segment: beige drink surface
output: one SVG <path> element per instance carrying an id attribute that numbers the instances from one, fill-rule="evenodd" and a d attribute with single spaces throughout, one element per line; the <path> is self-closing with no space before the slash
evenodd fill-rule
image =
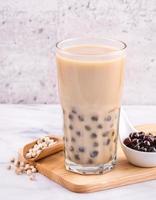
<path id="1" fill-rule="evenodd" d="M 124 70 L 124 56 L 122 55 L 110 58 L 109 54 L 117 50 L 106 46 L 81 46 L 83 45 L 64 49 L 68 54 L 57 53 L 56 57 L 58 69 L 59 91 L 61 103 L 64 111 L 64 128 L 65 138 L 66 158 L 73 162 L 81 164 L 98 164 L 110 162 L 116 155 L 116 145 L 118 125 L 118 118 L 123 84 Z"/>
<path id="2" fill-rule="evenodd" d="M 90 105 L 99 108 L 99 106 L 110 105 L 108 106 L 118 107 L 120 104 L 120 98 L 123 81 L 124 63 L 124 58 L 122 57 L 110 60 L 95 60 L 89 61 L 89 56 L 87 60 L 80 60 L 75 57 L 70 58 L 60 57 L 62 56 L 57 56 L 58 69 L 59 81 L 60 79 L 61 99 L 63 106 L 75 105 L 86 106 Z M 72 52 L 77 53 L 84 55 L 88 55 L 100 54 L 105 54 L 114 50 L 107 47 L 103 47 L 93 46 L 92 48 L 87 46 L 82 46 L 78 47 L 75 47 L 67 49 L 68 52 Z"/>

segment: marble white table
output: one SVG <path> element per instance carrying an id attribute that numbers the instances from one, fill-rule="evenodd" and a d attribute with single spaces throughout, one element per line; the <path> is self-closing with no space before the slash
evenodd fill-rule
<path id="1" fill-rule="evenodd" d="M 11 171 L 6 170 L 7 163 L 10 158 L 11 157 L 17 154 L 17 150 L 23 145 L 27 142 L 33 139 L 48 133 L 54 133 L 60 135 L 62 134 L 61 126 L 62 122 L 62 119 L 60 107 L 57 105 L 0 105 L 0 200 L 25 200 L 29 199 L 36 200 L 46 200 L 53 199 L 61 200 L 59 199 L 68 200 L 74 199 L 81 200 L 90 200 L 94 199 L 99 200 L 109 200 L 113 199 L 120 200 L 118 199 L 130 200 L 137 199 L 148 200 L 146 199 L 155 200 L 156 198 L 156 180 L 133 185 L 126 186 L 114 189 L 98 192 L 86 194 L 80 194 L 74 193 L 69 191 L 57 184 L 49 180 L 45 177 L 41 175 L 37 175 L 37 181 L 31 181 L 25 176 L 17 176 Z M 128 115 L 133 124 L 150 123 L 156 123 L 156 106 L 125 106 Z"/>

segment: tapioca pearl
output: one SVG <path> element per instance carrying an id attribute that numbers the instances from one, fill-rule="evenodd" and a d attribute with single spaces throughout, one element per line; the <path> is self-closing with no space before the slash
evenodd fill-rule
<path id="1" fill-rule="evenodd" d="M 81 132 L 80 131 L 76 131 L 76 135 L 80 137 L 81 136 Z"/>
<path id="2" fill-rule="evenodd" d="M 63 114 L 65 114 L 65 110 L 63 108 Z"/>
<path id="3" fill-rule="evenodd" d="M 97 134 L 96 133 L 92 133 L 91 136 L 91 138 L 97 138 Z"/>
<path id="4" fill-rule="evenodd" d="M 107 145 L 109 145 L 111 141 L 108 137 L 107 141 Z"/>
<path id="5" fill-rule="evenodd" d="M 76 140 L 73 136 L 71 139 L 72 142 L 75 142 Z"/>
<path id="6" fill-rule="evenodd" d="M 65 142 L 68 142 L 68 138 L 66 136 L 65 138 Z"/>
<path id="7" fill-rule="evenodd" d="M 117 137 L 114 138 L 114 143 L 118 142 L 117 141 Z"/>
<path id="8" fill-rule="evenodd" d="M 110 143 L 110 139 L 109 138 L 102 143 L 105 145 L 109 145 Z"/>
<path id="9" fill-rule="evenodd" d="M 99 152 L 95 150 L 96 151 L 93 151 L 90 153 L 90 157 L 93 158 L 97 157 Z"/>
<path id="10" fill-rule="evenodd" d="M 114 133 L 116 132 L 112 131 L 112 137 L 116 134 Z"/>
<path id="11" fill-rule="evenodd" d="M 80 158 L 79 154 L 75 154 L 74 157 L 76 160 L 80 160 Z"/>
<path id="12" fill-rule="evenodd" d="M 91 115 L 91 120 L 94 121 L 98 121 L 98 116 L 94 115 L 92 117 Z"/>
<path id="13" fill-rule="evenodd" d="M 85 152 L 85 148 L 83 147 L 79 147 L 78 151 L 79 149 L 79 153 L 80 151 L 81 153 Z"/>
<path id="14" fill-rule="evenodd" d="M 91 127 L 87 125 L 85 125 L 85 129 L 88 131 L 92 130 L 91 129 Z"/>
<path id="15" fill-rule="evenodd" d="M 74 147 L 72 146 L 71 145 L 69 149 L 72 153 L 74 151 Z"/>
<path id="16" fill-rule="evenodd" d="M 79 121 L 84 121 L 84 117 L 81 115 L 78 116 Z"/>
<path id="17" fill-rule="evenodd" d="M 104 120 L 107 121 L 111 121 L 112 118 L 111 115 L 107 115 L 109 116 L 106 116 Z"/>
<path id="18" fill-rule="evenodd" d="M 98 147 L 99 145 L 99 143 L 98 142 L 94 142 L 93 145 L 93 147 Z"/>
<path id="19" fill-rule="evenodd" d="M 71 112 L 74 114 L 77 114 L 76 109 L 74 107 Z"/>
<path id="20" fill-rule="evenodd" d="M 100 124 L 98 124 L 97 128 L 100 129 L 102 129 L 104 127 Z"/>
<path id="21" fill-rule="evenodd" d="M 68 117 L 71 121 L 72 120 L 74 119 L 74 116 L 71 114 L 69 114 Z"/>
<path id="22" fill-rule="evenodd" d="M 109 135 L 109 131 L 107 131 L 103 133 L 102 134 L 103 137 L 107 137 Z"/>
<path id="23" fill-rule="evenodd" d="M 73 130 L 73 127 L 70 123 L 69 128 L 71 130 Z"/>
<path id="24" fill-rule="evenodd" d="M 89 159 L 87 163 L 89 164 L 93 164 L 93 160 L 91 159 Z"/>

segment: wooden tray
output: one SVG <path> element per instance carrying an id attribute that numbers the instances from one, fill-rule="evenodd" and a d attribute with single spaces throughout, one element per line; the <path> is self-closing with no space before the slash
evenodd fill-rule
<path id="1" fill-rule="evenodd" d="M 39 172 L 54 181 L 66 188 L 70 190 L 70 191 L 82 193 L 83 192 L 91 192 L 103 190 L 117 187 L 132 184 L 146 181 L 156 179 L 156 168 L 141 168 L 131 165 L 126 159 L 121 149 L 119 147 L 118 156 L 118 162 L 116 166 L 112 171 L 102 175 L 81 175 L 70 172 L 65 170 L 64 165 L 64 158 L 63 153 L 62 151 L 58 153 L 41 160 L 36 162 L 36 166 Z M 143 126 L 139 126 L 136 128 L 140 130 L 147 131 L 156 132 L 156 125 L 144 125 Z"/>

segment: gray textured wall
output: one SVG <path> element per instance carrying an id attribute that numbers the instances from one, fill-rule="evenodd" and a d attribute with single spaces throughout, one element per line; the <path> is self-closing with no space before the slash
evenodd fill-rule
<path id="1" fill-rule="evenodd" d="M 0 103 L 54 103 L 58 102 L 56 79 L 56 70 L 54 60 L 55 44 L 57 40 L 78 36 L 92 35 L 103 36 L 123 40 L 128 44 L 127 57 L 126 77 L 123 101 L 124 104 L 156 104 L 156 0 L 85 0 L 25 0 L 0 0 Z"/>

